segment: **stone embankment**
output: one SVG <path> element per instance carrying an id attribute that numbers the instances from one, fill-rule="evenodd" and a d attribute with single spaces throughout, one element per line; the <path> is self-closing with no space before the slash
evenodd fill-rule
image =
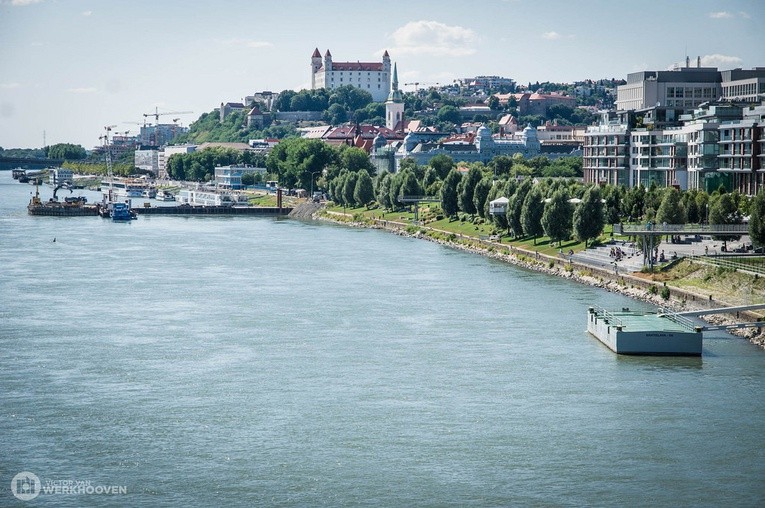
<path id="1" fill-rule="evenodd" d="M 323 207 L 318 207 L 311 217 L 316 219 L 331 221 L 354 227 L 384 229 L 398 235 L 423 239 L 473 253 L 486 256 L 528 269 L 569 279 L 577 282 L 617 293 L 673 311 L 699 310 L 733 306 L 733 304 L 714 299 L 712 295 L 695 293 L 668 285 L 669 298 L 665 300 L 660 294 L 659 290 L 663 284 L 629 274 L 617 274 L 610 270 L 570 260 L 568 256 L 554 257 L 488 240 L 465 236 L 425 227 L 417 227 L 413 232 L 410 224 L 394 221 L 375 219 L 369 222 L 360 222 L 351 220 L 349 215 L 338 212 L 326 211 L 322 213 L 316 213 Z M 758 316 L 743 311 L 740 316 L 730 315 L 710 315 L 701 317 L 710 324 L 731 324 L 745 320 L 755 320 Z M 754 328 L 731 331 L 731 333 L 744 337 L 765 349 L 765 332 Z M 442 233 L 436 236 L 428 233 Z"/>
<path id="2" fill-rule="evenodd" d="M 309 219 L 314 217 L 317 213 L 320 210 L 325 206 L 321 203 L 310 201 L 306 201 L 297 205 L 292 209 L 288 215 L 288 217 L 295 218 Z"/>

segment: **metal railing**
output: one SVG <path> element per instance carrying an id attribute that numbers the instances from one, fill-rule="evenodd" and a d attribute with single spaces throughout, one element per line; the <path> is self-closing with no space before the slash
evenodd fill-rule
<path id="1" fill-rule="evenodd" d="M 714 266 L 718 266 L 727 269 L 761 275 L 765 275 L 765 261 L 761 266 L 740 262 L 727 257 L 713 256 L 702 256 L 692 255 L 690 256 L 686 256 L 686 259 L 703 264 Z"/>
<path id="2" fill-rule="evenodd" d="M 665 308 L 659 308 L 659 314 L 680 326 L 687 329 L 691 331 L 695 331 L 699 326 L 689 318 L 684 316 L 678 315 L 673 310 Z"/>
<path id="3" fill-rule="evenodd" d="M 614 233 L 623 235 L 646 234 L 748 234 L 748 225 L 744 224 L 662 224 L 645 223 L 647 224 L 630 225 L 614 224 Z"/>

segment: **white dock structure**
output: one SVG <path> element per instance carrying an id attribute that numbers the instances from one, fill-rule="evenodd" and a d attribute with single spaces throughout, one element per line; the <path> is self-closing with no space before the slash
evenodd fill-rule
<path id="1" fill-rule="evenodd" d="M 588 311 L 588 320 L 587 331 L 615 353 L 629 355 L 694 356 L 701 356 L 703 332 L 687 318 L 673 318 L 665 314 L 634 311 L 625 308 L 620 311 L 608 311 L 602 308 L 590 307 Z"/>

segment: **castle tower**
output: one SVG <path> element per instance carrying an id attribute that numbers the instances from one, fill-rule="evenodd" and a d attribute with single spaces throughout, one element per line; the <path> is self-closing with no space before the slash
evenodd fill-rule
<path id="1" fill-rule="evenodd" d="M 391 63 L 389 54 L 386 49 L 383 55 L 383 60 L 382 58 L 383 65 L 383 69 L 386 73 L 390 73 L 391 67 Z"/>
<path id="2" fill-rule="evenodd" d="M 316 48 L 313 53 L 311 59 L 311 65 L 312 73 L 311 77 L 312 87 L 314 90 L 316 87 L 316 79 L 318 71 L 322 68 L 322 59 L 320 54 L 318 48 Z"/>
<path id="3" fill-rule="evenodd" d="M 388 129 L 395 130 L 398 128 L 403 131 L 404 105 L 403 95 L 398 86 L 397 67 L 394 63 L 392 82 L 392 87 L 389 95 L 385 103 L 386 109 L 386 126 Z M 387 56 L 387 50 L 384 57 L 384 63 Z"/>

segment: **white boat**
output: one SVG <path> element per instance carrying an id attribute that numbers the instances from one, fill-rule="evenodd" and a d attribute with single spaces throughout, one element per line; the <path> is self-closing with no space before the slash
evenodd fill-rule
<path id="1" fill-rule="evenodd" d="M 159 201 L 170 202 L 175 201 L 175 197 L 170 193 L 168 191 L 162 190 L 158 190 L 155 199 Z"/>
<path id="2" fill-rule="evenodd" d="M 143 197 L 143 191 L 149 188 L 143 180 L 113 178 L 111 181 L 102 181 L 101 185 L 103 193 L 111 190 L 113 198 L 134 197 Z"/>
<path id="3" fill-rule="evenodd" d="M 238 203 L 231 194 L 206 190 L 184 189 L 178 193 L 178 200 L 181 205 L 185 204 L 193 206 L 233 206 Z"/>

